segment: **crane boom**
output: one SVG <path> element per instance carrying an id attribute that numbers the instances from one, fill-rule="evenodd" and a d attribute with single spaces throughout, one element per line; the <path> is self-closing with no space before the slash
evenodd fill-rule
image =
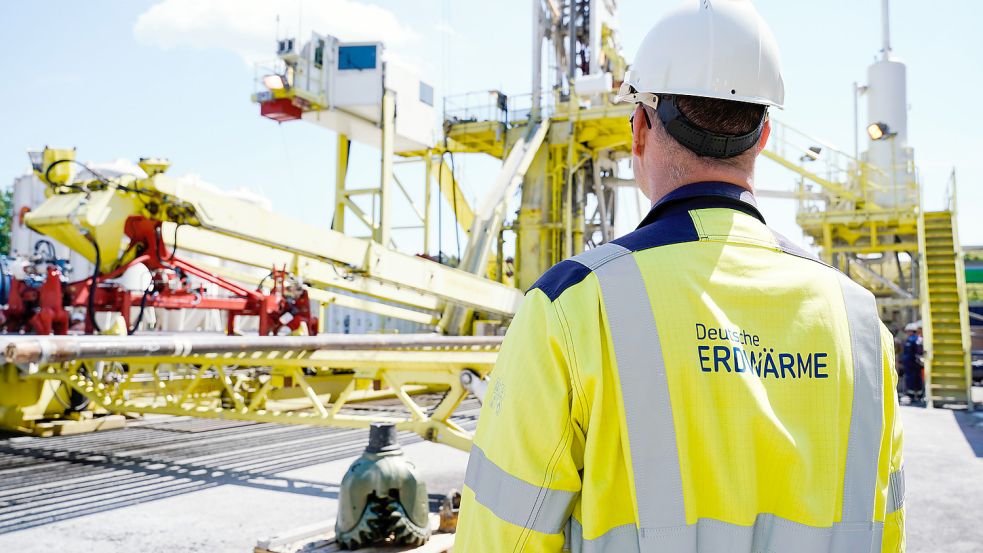
<path id="1" fill-rule="evenodd" d="M 521 300 L 521 292 L 502 284 L 420 257 L 399 252 L 372 241 L 321 228 L 274 213 L 249 202 L 221 195 L 161 174 L 139 179 L 120 187 L 93 190 L 57 189 L 45 203 L 26 215 L 25 222 L 30 228 L 54 238 L 95 262 L 95 242 L 101 252 L 99 269 L 107 273 L 119 269 L 138 255 L 126 238 L 126 223 L 136 217 L 181 227 L 180 248 L 256 267 L 286 266 L 309 286 L 320 289 L 337 288 L 353 291 L 418 309 L 439 310 L 447 303 L 510 317 Z"/>

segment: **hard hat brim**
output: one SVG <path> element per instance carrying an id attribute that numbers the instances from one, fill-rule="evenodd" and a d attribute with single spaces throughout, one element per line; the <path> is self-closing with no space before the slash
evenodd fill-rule
<path id="1" fill-rule="evenodd" d="M 657 109 L 658 95 L 678 95 L 709 98 L 747 103 L 783 109 L 783 104 L 779 104 L 764 97 L 721 94 L 715 94 L 705 90 L 687 89 L 680 89 L 639 92 L 629 80 L 630 70 L 625 80 L 621 85 L 614 98 L 614 103 L 643 103 Z"/>

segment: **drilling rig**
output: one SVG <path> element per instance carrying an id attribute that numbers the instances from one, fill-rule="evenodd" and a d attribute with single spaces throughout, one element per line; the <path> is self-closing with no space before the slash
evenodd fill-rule
<path id="1" fill-rule="evenodd" d="M 627 65 L 620 48 L 614 0 L 533 0 L 531 92 L 526 95 L 489 91 L 442 99 L 442 136 L 432 132 L 435 98 L 433 87 L 385 56 L 382 42 L 349 43 L 315 32 L 303 45 L 291 37 L 278 41 L 276 59 L 259 71 L 254 99 L 262 115 L 280 122 L 304 121 L 338 132 L 332 229 L 324 229 L 192 186 L 166 175 L 166 164 L 145 159 L 145 176 L 102 177 L 90 170 L 73 179 L 74 152 L 47 149 L 32 158 L 49 199 L 22 216 L 27 226 L 71 248 L 94 266 L 90 276 L 70 282 L 66 267 L 40 249 L 7 311 L 7 332 L 68 333 L 67 337 L 20 336 L 9 339 L 0 412 L 5 427 L 42 433 L 70 431 L 57 421 L 98 421 L 94 413 L 162 413 L 276 422 L 367 427 L 371 422 L 390 422 L 434 440 L 468 450 L 471 435 L 449 417 L 468 393 L 480 394 L 498 344 L 475 336 L 501 334 L 528 287 L 552 264 L 613 238 L 619 218 L 635 219 L 641 206 L 626 161 L 630 157 L 629 107 L 611 102 Z M 907 146 L 904 66 L 892 54 L 885 23 L 884 53 L 870 69 L 867 88 L 870 146 L 865 154 L 849 154 L 777 122 L 765 156 L 794 172 L 798 222 L 826 260 L 875 292 L 884 317 L 895 322 L 921 314 L 925 329 L 930 400 L 939 404 L 968 403 L 968 328 L 961 251 L 955 231 L 955 194 L 944 212 L 922 212 L 912 150 Z M 216 309 L 226 314 L 226 333 L 242 333 L 248 316 L 260 334 L 317 334 L 331 305 L 407 320 L 450 341 L 362 343 L 309 342 L 291 354 L 262 341 L 202 349 L 195 336 L 168 336 L 167 354 L 120 352 L 76 333 L 139 333 L 134 322 L 144 309 Z M 430 255 L 435 195 L 450 204 L 468 241 L 459 260 Z M 494 183 L 474 206 L 466 200 L 454 169 L 453 156 L 490 156 L 502 162 Z M 392 213 L 397 201 L 419 218 L 425 251 L 405 254 L 394 247 Z M 358 189 L 348 173 L 352 144 L 379 150 L 379 171 L 376 184 Z M 398 416 L 370 416 L 349 411 L 351 401 L 397 397 L 405 411 Z M 152 275 L 145 292 L 122 289 L 113 281 L 133 265 L 144 265 Z M 395 177 L 395 163 L 423 166 L 422 190 Z M 54 362 L 44 353 L 77 344 L 87 347 L 88 356 Z M 424 406 L 415 399 L 428 392 L 444 394 L 436 404 Z M 185 252 L 229 263 L 184 260 Z M 39 353 L 24 358 L 20 348 Z"/>

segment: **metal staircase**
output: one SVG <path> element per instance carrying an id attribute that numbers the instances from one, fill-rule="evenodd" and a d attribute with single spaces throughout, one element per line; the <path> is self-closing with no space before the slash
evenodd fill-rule
<path id="1" fill-rule="evenodd" d="M 925 360 L 925 375 L 926 397 L 930 406 L 965 405 L 972 410 L 971 389 L 971 350 L 965 277 L 961 248 L 957 238 L 954 209 L 937 212 L 924 212 L 919 219 L 918 231 L 921 252 L 922 312 Z"/>
<path id="2" fill-rule="evenodd" d="M 971 342 L 963 254 L 956 231 L 956 190 L 954 173 L 949 181 L 944 211 L 922 212 L 917 174 L 911 159 L 902 166 L 881 168 L 849 155 L 802 132 L 772 120 L 773 138 L 763 155 L 800 176 L 796 189 L 787 196 L 797 199 L 797 221 L 805 234 L 811 237 L 828 263 L 838 267 L 877 296 L 882 316 L 896 330 L 915 318 L 914 309 L 920 308 L 924 334 L 926 399 L 930 405 L 973 408 L 971 397 Z"/>

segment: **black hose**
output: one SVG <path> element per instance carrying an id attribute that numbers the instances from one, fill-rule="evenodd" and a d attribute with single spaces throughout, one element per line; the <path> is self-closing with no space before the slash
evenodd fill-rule
<path id="1" fill-rule="evenodd" d="M 84 164 L 79 163 L 72 159 L 60 159 L 50 164 L 43 175 L 42 180 L 47 184 L 51 184 L 50 179 L 49 181 L 51 171 L 57 166 L 64 163 L 77 163 L 83 167 L 85 167 Z M 79 190 L 84 189 L 80 186 L 75 184 L 66 184 L 67 187 Z"/>
<path id="2" fill-rule="evenodd" d="M 259 283 L 257 287 L 257 290 L 262 290 L 262 289 L 264 285 L 267 280 L 273 278 L 273 272 L 270 272 L 269 274 L 263 277 L 263 278 Z"/>
<path id="3" fill-rule="evenodd" d="M 140 309 L 137 317 L 131 328 L 127 328 L 127 335 L 133 335 L 138 329 L 144 316 L 148 297 L 153 292 L 154 288 L 152 279 L 150 286 L 143 293 L 140 303 Z"/>
<path id="4" fill-rule="evenodd" d="M 48 166 L 42 178 L 45 183 L 51 186 L 57 186 L 50 182 L 50 174 L 54 167 L 64 163 L 72 163 L 79 166 L 87 171 L 94 176 L 96 180 L 108 188 L 114 184 L 109 178 L 101 174 L 82 162 L 72 159 L 59 159 Z M 137 195 L 146 208 L 146 203 L 141 197 L 146 196 L 155 199 L 154 195 L 139 188 L 129 187 L 122 184 L 117 181 L 115 186 L 120 190 L 137 194 Z M 61 186 L 87 193 L 89 188 L 73 183 L 68 183 Z M 138 179 L 138 176 L 131 173 L 124 173 Z M 161 200 L 167 203 L 166 199 L 162 197 Z"/>
<path id="5" fill-rule="evenodd" d="M 169 263 L 173 262 L 178 248 L 178 231 L 182 223 L 175 223 L 173 238 L 173 243 L 171 251 L 171 254 L 168 259 Z"/>
<path id="6" fill-rule="evenodd" d="M 162 225 L 157 225 L 154 232 L 155 236 L 155 254 L 158 262 L 165 268 L 175 270 L 175 268 L 169 264 L 174 261 L 177 248 L 177 231 L 180 225 L 179 223 L 175 228 L 174 235 L 174 245 L 170 255 L 166 261 L 161 256 L 161 249 L 164 245 L 162 235 Z"/>

